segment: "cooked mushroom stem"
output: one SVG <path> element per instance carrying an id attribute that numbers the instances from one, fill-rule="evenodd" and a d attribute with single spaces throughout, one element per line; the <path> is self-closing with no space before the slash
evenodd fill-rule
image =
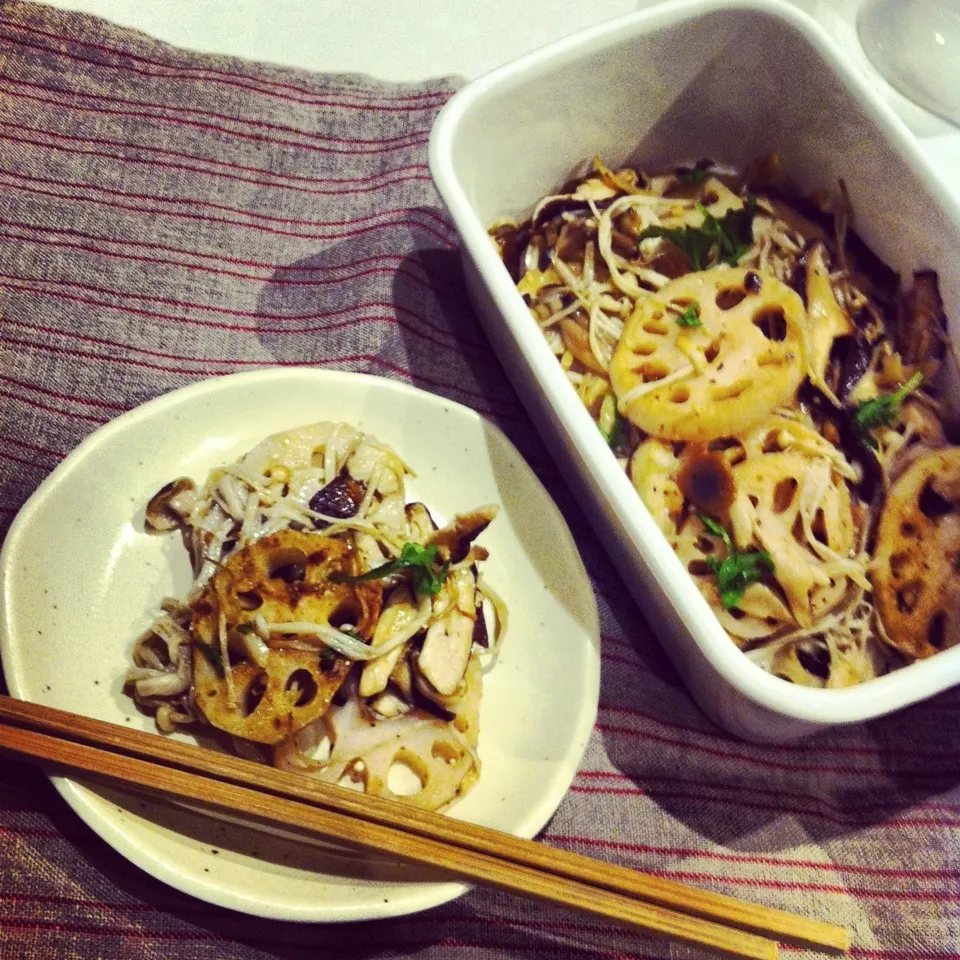
<path id="1" fill-rule="evenodd" d="M 146 509 L 146 523 L 149 528 L 159 532 L 166 532 L 184 525 L 196 502 L 196 485 L 190 478 L 181 477 L 164 486 L 151 498 Z"/>
<path id="2" fill-rule="evenodd" d="M 447 582 L 446 595 L 435 600 L 435 605 L 450 604 L 445 616 L 431 625 L 427 632 L 417 663 L 420 674 L 443 696 L 451 696 L 456 690 L 466 670 L 472 645 L 474 625 L 476 614 L 474 573 L 469 569 L 460 569 L 451 575 Z"/>
<path id="3" fill-rule="evenodd" d="M 437 530 L 437 526 L 425 505 L 419 502 L 407 504 L 405 511 L 407 522 L 407 540 L 421 544 L 425 544 Z"/>
<path id="4" fill-rule="evenodd" d="M 470 513 L 455 516 L 452 522 L 432 535 L 428 543 L 436 546 L 438 553 L 443 560 L 457 563 L 465 557 L 471 544 L 496 516 L 499 508 L 495 505 L 486 505 Z"/>
<path id="5" fill-rule="evenodd" d="M 810 341 L 811 356 L 809 360 L 813 372 L 822 380 L 825 375 L 832 345 L 835 339 L 851 334 L 855 328 L 851 319 L 840 307 L 831 286 L 824 245 L 817 242 L 807 254 L 806 294 L 808 314 L 811 322 Z"/>
<path id="6" fill-rule="evenodd" d="M 394 590 L 386 603 L 373 635 L 371 646 L 375 648 L 384 644 L 393 636 L 410 625 L 417 618 L 418 610 L 408 586 L 401 585 Z M 390 679 L 391 674 L 408 646 L 403 644 L 381 657 L 367 662 L 363 669 L 359 684 L 359 693 L 361 697 L 371 697 L 384 691 Z"/>

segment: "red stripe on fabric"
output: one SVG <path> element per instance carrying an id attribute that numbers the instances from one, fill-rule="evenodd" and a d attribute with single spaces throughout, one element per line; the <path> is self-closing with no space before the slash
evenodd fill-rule
<path id="1" fill-rule="evenodd" d="M 652 871 L 660 877 L 685 883 L 724 884 L 731 886 L 774 890 L 788 892 L 811 892 L 844 896 L 862 899 L 907 902 L 955 902 L 956 896 L 952 890 L 940 892 L 879 889 L 832 884 L 728 876 L 681 870 Z"/>
<path id="2" fill-rule="evenodd" d="M 421 214 L 449 232 L 454 232 L 453 226 L 445 216 L 423 207 L 404 207 L 388 209 L 367 215 L 339 220 L 315 220 L 291 217 L 281 217 L 192 197 L 182 198 L 118 190 L 97 184 L 86 184 L 54 178 L 43 179 L 39 182 L 70 189 L 85 190 L 122 198 L 166 204 L 197 206 L 216 210 L 223 213 L 246 216 L 269 223 L 322 229 L 329 228 L 335 229 L 377 222 L 392 222 L 393 218 L 414 214 Z M 17 172 L 0 169 L 0 173 L 16 177 L 23 176 Z M 334 234 L 328 239 L 335 239 Z"/>
<path id="3" fill-rule="evenodd" d="M 393 276 L 398 273 L 408 277 L 438 295 L 448 298 L 461 305 L 468 304 L 465 293 L 437 285 L 437 277 L 416 261 L 404 256 L 385 254 L 360 258 L 344 264 L 281 264 L 251 260 L 127 238 L 117 239 L 72 228 L 43 226 L 20 221 L 0 219 L 2 223 L 30 234 L 38 233 L 77 238 L 127 248 L 155 250 L 191 257 L 216 263 L 226 263 L 267 271 L 269 276 L 261 277 L 221 268 L 210 268 L 199 265 L 160 258 L 137 257 L 127 253 L 122 254 L 125 258 L 138 262 L 150 262 L 226 275 L 281 286 L 298 286 L 309 287 L 334 285 L 378 273 Z M 344 275 L 322 280 L 306 280 L 286 279 L 275 274 L 292 273 L 320 274 L 337 273 L 342 271 Z M 13 234 L 5 234 L 8 238 L 25 242 L 57 245 L 57 241 L 46 239 L 41 241 L 32 236 L 23 237 Z M 355 274 L 348 272 L 372 264 L 392 264 L 396 264 L 393 270 L 386 267 L 372 267 Z M 96 249 L 88 252 L 112 256 L 122 255 L 115 252 Z M 417 266 L 422 273 L 411 271 L 409 266 Z M 76 244 L 73 249 L 88 249 L 82 244 Z"/>
<path id="4" fill-rule="evenodd" d="M 640 731 L 611 724 L 597 723 L 596 728 L 600 731 L 644 740 L 648 740 L 713 756 L 720 759 L 777 769 L 792 773 L 820 773 L 825 772 L 860 775 L 886 776 L 890 773 L 884 768 L 875 768 L 820 764 L 810 765 L 779 762 L 770 758 L 759 758 L 729 750 L 724 750 L 699 744 L 673 739 L 646 731 Z M 912 770 L 898 770 L 898 775 L 918 777 L 926 779 L 940 779 L 953 778 L 960 775 L 960 770 L 936 771 L 910 769 Z"/>
<path id="5" fill-rule="evenodd" d="M 65 456 L 64 452 L 41 446 L 24 441 L 19 438 L 6 437 L 0 434 L 0 443 L 7 444 L 41 453 L 47 454 L 59 460 Z M 0 809 L 4 809 L 1 804 Z"/>
<path id="6" fill-rule="evenodd" d="M 184 363 L 214 363 L 220 366 L 196 369 L 178 368 L 136 360 L 131 356 L 115 356 L 61 348 L 50 344 L 0 335 L 0 343 L 58 355 L 62 354 L 107 363 L 120 362 L 168 373 L 177 373 L 190 376 L 203 375 L 221 375 L 233 368 L 246 368 L 268 366 L 297 367 L 368 358 L 376 362 L 387 363 L 372 355 L 359 355 L 319 359 L 313 361 L 272 359 L 268 361 L 260 359 L 197 358 L 164 353 L 105 340 L 63 330 L 49 329 L 55 334 L 84 342 L 115 346 L 129 354 L 175 360 Z M 457 384 L 448 384 L 419 375 L 423 381 L 445 389 L 455 390 L 465 396 L 481 398 L 482 394 Z M 112 305 L 55 293 L 59 298 L 115 309 Z M 390 366 L 394 371 L 406 374 L 402 367 Z M 351 325 L 352 321 L 336 325 L 345 328 Z M 240 330 L 244 328 L 221 326 L 228 330 Z M 9 326 L 22 326 L 21 324 L 7 321 Z M 509 413 L 496 413 L 496 415 L 509 417 Z M 484 407 L 485 412 L 492 412 L 494 408 Z M 31 291 L 41 293 L 47 291 Z"/>
<path id="7" fill-rule="evenodd" d="M 402 143 L 352 141 L 340 138 L 326 138 L 326 145 L 299 140 L 285 139 L 272 135 L 247 132 L 183 117 L 181 108 L 128 101 L 123 98 L 101 94 L 82 93 L 2 75 L 0 90 L 12 98 L 54 106 L 61 110 L 100 116 L 115 116 L 199 130 L 206 134 L 215 134 L 276 147 L 286 147 L 306 152 L 329 155 L 374 156 L 422 148 L 429 140 L 429 130 L 421 132 Z M 129 104 L 135 109 L 122 109 L 117 107 L 71 103 L 66 102 L 67 96 L 115 104 Z M 50 98 L 35 93 L 25 92 L 24 88 L 54 95 Z M 145 108 L 172 111 L 168 113 L 145 112 Z M 202 115 L 207 111 L 192 111 Z M 276 126 L 264 122 L 262 126 Z"/>
<path id="8" fill-rule="evenodd" d="M 170 930 L 152 931 L 40 920 L 4 920 L 0 933 L 5 929 L 39 932 L 44 931 L 142 941 L 151 940 L 182 943 L 188 941 L 213 942 L 234 942 L 233 938 L 210 932 Z M 503 947 L 514 952 L 555 957 L 561 955 L 564 948 L 555 944 L 520 944 L 513 938 L 505 945 L 491 943 L 488 937 L 471 941 L 453 937 L 399 938 L 393 933 L 378 948 L 394 947 L 403 950 L 436 948 L 467 949 L 489 952 L 491 948 Z M 242 935 L 243 943 L 309 952 L 318 949 L 315 945 L 281 940 L 276 937 L 261 938 Z M 626 953 L 599 948 L 593 943 L 590 947 L 590 956 L 613 960 L 657 960 L 648 954 Z M 364 938 L 367 949 L 376 949 L 378 945 L 375 935 L 369 934 Z M 519 919 L 506 922 L 508 926 L 524 927 L 533 925 Z M 578 955 L 583 949 L 576 944 L 570 944 L 569 951 Z M 493 918 L 472 921 L 483 925 Z"/>
<path id="9" fill-rule="evenodd" d="M 17 387 L 33 390 L 51 398 L 90 407 L 96 407 L 121 412 L 127 411 L 127 407 L 93 398 L 62 393 L 45 388 L 35 384 L 21 381 L 0 372 L 0 380 Z"/>
<path id="10" fill-rule="evenodd" d="M 140 216 L 154 214 L 204 223 L 221 223 L 266 234 L 312 240 L 343 240 L 358 237 L 377 230 L 393 227 L 407 227 L 423 230 L 450 249 L 457 249 L 457 243 L 427 225 L 414 220 L 387 221 L 370 226 L 350 229 L 340 233 L 322 234 L 299 233 L 254 223 L 248 223 L 210 215 L 191 214 L 185 211 L 146 207 L 77 195 L 66 195 L 24 184 L 43 184 L 67 188 L 74 187 L 119 195 L 136 199 L 136 195 L 130 195 L 100 187 L 88 187 L 56 180 L 27 176 L 0 168 L 0 174 L 21 183 L 14 188 L 24 192 L 51 197 L 59 201 L 83 202 L 132 212 Z M 196 205 L 192 200 L 167 201 L 166 202 Z"/>
<path id="11" fill-rule="evenodd" d="M 523 419 L 478 403 L 475 400 L 483 395 L 475 391 L 471 391 L 456 383 L 446 383 L 409 371 L 374 354 L 354 354 L 313 360 L 309 362 L 275 360 L 264 361 L 222 360 L 221 364 L 235 367 L 240 366 L 253 368 L 300 367 L 324 367 L 336 364 L 370 363 L 398 376 L 406 382 L 425 384 L 439 390 L 445 390 L 471 398 L 470 407 L 482 415 L 505 421 L 517 421 Z M 193 378 L 221 376 L 228 372 L 218 368 L 179 369 L 120 356 L 108 356 L 54 347 L 49 345 L 18 340 L 14 338 L 0 337 L 0 342 L 44 352 L 90 360 L 106 365 L 121 364 L 155 370 L 168 374 L 180 375 Z M 34 403 L 30 404 L 59 414 L 65 412 Z M 29 384 L 22 384 L 25 389 L 41 389 Z M 0 393 L 0 395 L 20 399 L 12 395 Z M 106 421 L 94 420 L 99 423 Z"/>
<path id="12" fill-rule="evenodd" d="M 896 950 L 863 948 L 854 946 L 848 951 L 851 956 L 870 958 L 874 960 L 960 960 L 960 953 L 954 952 L 949 953 L 924 950 Z M 798 950 L 802 948 L 784 944 L 782 948 L 790 950 Z"/>
<path id="13" fill-rule="evenodd" d="M 282 335 L 286 334 L 328 331 L 356 324 L 381 322 L 400 327 L 446 349 L 459 351 L 464 345 L 454 335 L 436 327 L 428 320 L 415 312 L 386 301 L 364 301 L 342 309 L 309 314 L 286 314 L 259 313 L 171 298 L 120 291 L 81 282 L 72 278 L 49 279 L 0 273 L 0 279 L 10 281 L 12 289 L 45 295 L 62 296 L 60 290 L 29 286 L 34 283 L 57 286 L 67 283 L 71 287 L 118 299 L 136 300 L 254 320 L 270 320 L 289 323 L 316 320 L 321 321 L 367 309 L 393 311 L 368 316 L 364 315 L 311 327 L 286 328 L 257 325 L 228 324 L 153 312 L 148 315 L 173 323 L 187 323 L 221 329 Z M 428 329 L 430 333 L 400 321 L 398 314 L 415 319 Z M 492 359 L 491 350 L 480 350 L 479 358 Z M 109 302 L 89 301 L 98 306 L 110 306 Z M 124 311 L 128 309 L 122 304 L 115 304 L 115 309 Z M 15 321 L 7 321 L 16 326 L 29 326 Z M 446 334 L 446 341 L 437 337 Z"/>
<path id="14" fill-rule="evenodd" d="M 248 77 L 241 74 L 209 68 L 174 66 L 164 61 L 135 54 L 126 49 L 55 33 L 7 20 L 0 20 L 8 26 L 30 34 L 117 55 L 125 61 L 131 61 L 159 67 L 166 71 L 154 74 L 158 77 L 171 77 L 181 79 L 208 79 L 253 90 L 262 94 L 311 105 L 350 109 L 395 110 L 399 112 L 411 112 L 415 110 L 433 110 L 451 96 L 444 91 L 396 96 L 385 94 L 374 94 L 363 91 L 340 91 L 336 96 L 363 100 L 363 105 L 351 104 L 337 100 L 328 104 L 315 97 L 329 97 L 330 93 L 318 94 L 310 89 L 293 84 Z M 309 95 L 311 100 L 273 92 L 277 89 Z M 69 58 L 76 58 L 76 53 L 56 48 L 55 52 Z M 99 61 L 89 61 L 98 66 L 112 66 Z M 394 103 L 410 106 L 390 106 Z"/>
<path id="15" fill-rule="evenodd" d="M 0 238 L 45 247 L 67 249 L 129 262 L 164 266 L 218 276 L 231 277 L 256 283 L 261 287 L 268 282 L 271 286 L 312 289 L 334 286 L 353 281 L 375 277 L 394 278 L 398 273 L 407 277 L 425 290 L 436 295 L 443 295 L 425 279 L 412 271 L 379 267 L 370 268 L 340 277 L 312 280 L 300 280 L 267 278 L 228 269 L 181 262 L 160 257 L 152 257 L 88 246 L 80 242 L 71 242 L 44 237 L 40 238 L 0 230 Z M 393 304 L 389 304 L 395 311 L 412 316 L 440 334 L 447 333 L 455 342 L 457 349 L 467 346 L 484 349 L 484 345 L 476 341 L 470 341 L 435 326 L 419 314 Z M 302 316 L 279 315 L 286 319 L 307 319 L 324 317 L 324 313 Z M 465 306 L 466 302 L 461 298 L 447 294 L 454 302 Z M 48 283 L 57 282 L 31 276 L 31 280 Z M 111 241 L 118 245 L 123 246 L 123 241 Z M 354 309 L 371 304 L 358 304 Z M 131 295 L 124 292 L 123 297 Z"/>
<path id="16" fill-rule="evenodd" d="M 0 460 L 19 464 L 28 467 L 42 471 L 47 472 L 51 469 L 50 465 L 37 463 L 14 455 L 4 450 L 0 450 Z"/>
<path id="17" fill-rule="evenodd" d="M 301 128 L 260 118 L 249 118 L 194 106 L 139 100 L 115 94 L 95 93 L 77 89 L 64 89 L 10 75 L 0 75 L 0 78 L 13 84 L 52 94 L 118 105 L 131 108 L 142 118 L 180 122 L 187 115 L 288 134 L 304 138 L 306 142 L 291 142 L 290 145 L 314 148 L 317 141 L 345 145 L 371 147 L 378 153 L 422 145 L 430 136 L 430 127 L 416 129 L 394 136 L 363 138 L 332 136 L 313 130 Z M 210 129 L 233 136 L 243 132 L 211 124 Z M 271 135 L 268 142 L 288 143 Z M 160 111 L 151 115 L 150 110 Z M 24 41 L 13 41 L 15 45 Z"/>
<path id="18" fill-rule="evenodd" d="M 806 745 L 802 743 L 754 744 L 742 744 L 754 752 L 787 752 L 818 755 L 828 754 L 877 756 L 877 748 L 825 744 L 818 742 L 814 745 Z M 728 735 L 705 728 L 693 728 L 663 720 L 649 713 L 638 709 L 615 704 L 605 704 L 601 702 L 598 709 L 608 713 L 615 713 L 647 720 L 669 729 L 727 742 L 731 741 Z M 883 751 L 885 756 L 905 755 L 912 758 L 919 757 L 926 759 L 951 759 L 960 761 L 960 753 L 956 750 L 925 750 L 915 745 L 900 751 L 885 744 Z M 954 772 L 960 774 L 959 768 Z"/>
<path id="19" fill-rule="evenodd" d="M 842 809 L 822 798 L 805 794 L 759 787 L 755 785 L 746 786 L 743 782 L 732 784 L 709 782 L 702 779 L 691 780 L 680 777 L 668 777 L 660 775 L 645 773 L 644 779 L 658 782 L 675 783 L 700 789 L 725 790 L 741 796 L 745 790 L 750 793 L 778 798 L 788 797 L 792 800 L 812 802 L 843 813 Z M 951 814 L 960 814 L 960 804 L 955 805 L 939 802 L 909 802 L 913 810 L 933 811 Z M 587 779 L 612 779 L 633 784 L 635 779 L 621 772 L 591 771 L 578 771 L 576 777 Z M 870 803 L 858 797 L 857 808 L 862 811 L 880 811 L 886 813 L 892 812 L 891 807 L 904 806 L 903 802 L 889 801 Z"/>
<path id="20" fill-rule="evenodd" d="M 59 831 L 41 828 L 0 825 L 0 835 L 33 837 L 47 839 L 52 839 L 61 840 L 66 838 Z M 0 928 L 4 924 L 0 922 Z M 0 508 L 4 510 L 7 508 Z"/>
<path id="21" fill-rule="evenodd" d="M 568 835 L 548 833 L 546 839 L 551 844 L 591 847 L 634 853 L 687 858 L 697 858 L 749 865 L 761 865 L 789 869 L 803 869 L 833 873 L 846 873 L 903 879 L 960 880 L 960 870 L 920 870 L 903 868 L 866 866 L 858 864 L 813 861 L 804 859 L 780 858 L 756 854 L 736 854 L 693 848 L 658 846 Z"/>
<path id="22" fill-rule="evenodd" d="M 685 793 L 676 791 L 657 790 L 651 793 L 638 788 L 588 787 L 574 784 L 570 788 L 571 792 L 593 795 L 665 797 L 692 801 L 702 805 L 708 803 L 740 809 L 747 808 L 816 819 L 843 826 L 882 829 L 921 828 L 938 827 L 948 829 L 960 829 L 960 821 L 950 820 L 897 818 L 880 823 L 865 823 L 861 820 L 803 808 L 795 808 L 780 804 L 760 802 L 745 796 L 734 799 L 709 796 L 696 792 Z"/>
<path id="23" fill-rule="evenodd" d="M 430 183 L 429 167 L 422 164 L 409 164 L 370 176 L 339 179 L 299 176 L 187 153 L 174 151 L 146 144 L 139 144 L 96 137 L 81 137 L 29 126 L 0 119 L 0 126 L 39 134 L 49 139 L 36 140 L 23 136 L 3 135 L 3 139 L 9 142 L 67 153 L 73 156 L 92 156 L 99 160 L 108 159 L 166 169 L 182 170 L 187 172 L 259 186 L 321 196 L 338 196 L 375 193 L 407 182 Z M 297 181 L 293 183 L 276 182 L 183 163 L 184 158 L 229 169 L 259 173 L 280 180 Z M 114 153 L 61 145 L 48 140 L 60 140 L 78 144 L 121 147 L 123 152 Z M 179 158 L 179 162 L 131 156 L 130 150 L 134 150 Z M 307 187 L 309 183 L 330 185 L 326 189 Z"/>

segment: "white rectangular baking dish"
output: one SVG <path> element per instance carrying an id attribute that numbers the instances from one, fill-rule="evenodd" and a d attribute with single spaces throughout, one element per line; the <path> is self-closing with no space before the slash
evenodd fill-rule
<path id="1" fill-rule="evenodd" d="M 810 18 L 779 0 L 732 3 L 683 1 L 633 14 L 553 44 L 471 83 L 456 95 L 439 115 L 430 141 L 430 170 L 459 230 L 469 293 L 494 347 L 564 473 L 576 489 L 628 585 L 701 708 L 727 731 L 746 739 L 787 742 L 827 727 L 881 717 L 960 683 L 960 647 L 852 689 L 816 690 L 793 686 L 757 668 L 731 643 L 614 459 L 526 309 L 485 231 L 498 217 L 522 215 L 596 153 L 611 165 L 627 162 L 650 169 L 705 157 L 740 167 L 756 156 L 777 149 L 803 189 L 846 182 L 855 212 L 855 228 L 882 259 L 907 277 L 915 268 L 936 270 L 955 341 L 960 319 L 960 208 L 925 160 L 912 135 L 853 68 L 827 34 Z M 960 386 L 951 367 L 946 401 L 956 411 Z"/>

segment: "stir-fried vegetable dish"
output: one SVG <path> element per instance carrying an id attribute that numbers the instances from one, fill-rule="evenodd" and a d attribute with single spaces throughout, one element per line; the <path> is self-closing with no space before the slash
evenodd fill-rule
<path id="1" fill-rule="evenodd" d="M 154 713 L 161 732 L 191 727 L 219 733 L 240 755 L 430 809 L 441 809 L 463 796 L 479 776 L 478 737 L 482 677 L 495 660 L 506 623 L 506 608 L 478 571 L 488 552 L 474 541 L 495 517 L 496 507 L 484 506 L 438 527 L 424 503 L 406 501 L 405 483 L 410 470 L 390 447 L 346 424 L 325 422 L 271 436 L 240 459 L 212 471 L 200 490 L 190 478 L 178 478 L 155 494 L 147 508 L 147 526 L 155 531 L 181 531 L 191 558 L 194 580 L 188 596 L 163 600 L 162 613 L 136 643 L 126 688 L 142 708 Z"/>
<path id="2" fill-rule="evenodd" d="M 906 285 L 855 234 L 846 190 L 805 196 L 792 184 L 781 159 L 773 154 L 734 174 L 705 161 L 661 173 L 607 168 L 598 158 L 589 172 L 539 201 L 529 219 L 495 223 L 489 234 L 551 349 L 645 504 L 734 643 L 763 668 L 789 681 L 816 687 L 848 687 L 960 642 L 960 451 L 938 399 L 938 372 L 949 350 L 955 361 L 935 273 L 917 272 Z"/>

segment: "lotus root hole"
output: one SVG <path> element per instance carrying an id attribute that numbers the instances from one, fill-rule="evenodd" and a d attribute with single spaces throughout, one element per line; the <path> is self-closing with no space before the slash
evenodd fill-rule
<path id="1" fill-rule="evenodd" d="M 304 579 L 307 560 L 306 553 L 296 548 L 284 548 L 276 551 L 271 555 L 268 570 L 268 577 L 275 579 L 280 579 L 290 583 Z"/>
<path id="2" fill-rule="evenodd" d="M 648 383 L 658 381 L 664 379 L 670 372 L 668 368 L 662 364 L 645 364 L 637 370 L 637 371 L 644 383 Z"/>
<path id="3" fill-rule="evenodd" d="M 255 591 L 246 591 L 237 593 L 236 598 L 238 606 L 242 609 L 250 611 L 258 609 L 263 604 L 263 599 L 261 595 Z"/>
<path id="4" fill-rule="evenodd" d="M 745 290 L 741 288 L 728 288 L 718 291 L 715 301 L 718 308 L 725 311 L 734 308 L 746 298 L 747 294 Z"/>
<path id="5" fill-rule="evenodd" d="M 773 500 L 773 506 L 774 512 L 780 514 L 785 512 L 793 502 L 799 484 L 796 478 L 791 477 L 787 477 L 779 481 L 774 489 Z"/>
<path id="6" fill-rule="evenodd" d="M 916 526 L 911 521 L 906 521 L 901 524 L 901 534 L 907 537 L 912 538 L 916 536 L 917 532 Z"/>
<path id="7" fill-rule="evenodd" d="M 903 577 L 909 558 L 907 554 L 903 553 L 894 553 L 889 560 L 889 565 L 891 573 L 894 578 L 899 580 Z"/>
<path id="8" fill-rule="evenodd" d="M 910 614 L 915 609 L 923 589 L 923 583 L 918 580 L 914 580 L 897 590 L 896 595 L 896 602 L 898 611 L 903 614 Z"/>
<path id="9" fill-rule="evenodd" d="M 715 385 L 711 390 L 711 396 L 713 400 L 718 401 L 732 400 L 739 397 L 751 387 L 751 380 L 743 378 L 729 385 Z"/>
<path id="10" fill-rule="evenodd" d="M 387 787 L 395 796 L 413 796 L 423 791 L 426 785 L 428 774 L 420 757 L 406 750 L 401 750 L 394 758 L 389 769 L 386 780 Z"/>
<path id="11" fill-rule="evenodd" d="M 767 340 L 781 342 L 786 339 L 787 331 L 786 319 L 782 308 L 776 307 L 769 307 L 759 311 L 754 315 L 753 322 Z"/>
<path id="12" fill-rule="evenodd" d="M 811 525 L 811 530 L 815 538 L 821 543 L 828 544 L 829 542 L 825 516 L 823 508 L 817 510 Z"/>
<path id="13" fill-rule="evenodd" d="M 266 692 L 267 684 L 267 678 L 265 674 L 261 673 L 256 675 L 248 685 L 243 695 L 241 703 L 241 712 L 244 717 L 248 717 L 252 715 L 259 706 Z"/>
<path id="14" fill-rule="evenodd" d="M 928 641 L 935 649 L 939 650 L 943 649 L 946 638 L 946 616 L 943 611 L 939 611 L 930 621 L 928 625 L 927 636 Z"/>
<path id="15" fill-rule="evenodd" d="M 670 402 L 677 404 L 682 404 L 688 402 L 690 398 L 690 392 L 688 387 L 684 386 L 678 386 L 670 393 Z"/>
<path id="16" fill-rule="evenodd" d="M 459 762 L 464 757 L 464 751 L 449 740 L 436 740 L 432 746 L 431 755 L 435 760 L 441 760 L 447 764 L 452 766 Z"/>
<path id="17" fill-rule="evenodd" d="M 695 577 L 705 577 L 710 575 L 712 571 L 709 565 L 703 560 L 691 560 L 688 564 L 688 572 Z"/>
<path id="18" fill-rule="evenodd" d="M 288 678 L 285 689 L 293 703 L 293 707 L 302 707 L 312 702 L 317 697 L 318 687 L 316 682 L 307 669 L 296 669 Z"/>
<path id="19" fill-rule="evenodd" d="M 634 352 L 638 355 L 643 356 L 649 356 L 656 352 L 657 348 L 656 344 L 646 341 L 636 345 Z"/>
<path id="20" fill-rule="evenodd" d="M 756 362 L 757 366 L 761 368 L 780 365 L 784 362 L 785 358 L 780 352 L 773 351 L 769 351 L 757 357 Z"/>
<path id="21" fill-rule="evenodd" d="M 934 520 L 951 512 L 953 504 L 934 490 L 932 477 L 924 486 L 918 498 L 918 506 L 922 513 L 927 517 Z"/>
<path id="22" fill-rule="evenodd" d="M 366 766 L 361 758 L 354 758 L 345 766 L 344 771 L 337 783 L 338 786 L 344 787 L 361 793 L 366 792 L 368 771 Z"/>
<path id="23" fill-rule="evenodd" d="M 330 614 L 328 620 L 329 624 L 337 629 L 354 626 L 358 623 L 362 617 L 362 612 L 357 601 L 353 598 L 348 598 L 338 604 Z"/>
<path id="24" fill-rule="evenodd" d="M 710 343 L 704 351 L 704 358 L 707 363 L 711 363 L 718 357 L 720 350 L 719 343 L 716 341 Z"/>
<path id="25" fill-rule="evenodd" d="M 665 336 L 669 333 L 669 328 L 662 320 L 662 313 L 658 317 L 653 317 L 646 320 L 642 326 L 643 331 L 652 335 Z"/>

